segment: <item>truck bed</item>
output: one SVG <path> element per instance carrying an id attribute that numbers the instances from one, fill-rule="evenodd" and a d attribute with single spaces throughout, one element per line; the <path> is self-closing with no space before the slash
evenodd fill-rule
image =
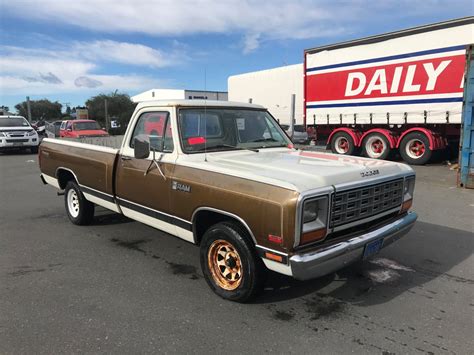
<path id="1" fill-rule="evenodd" d="M 42 173 L 48 178 L 57 179 L 59 184 L 61 183 L 61 174 L 65 174 L 72 173 L 75 177 L 82 189 L 91 190 L 90 193 L 93 194 L 94 190 L 109 195 L 113 198 L 114 193 L 113 178 L 115 163 L 119 150 L 105 145 L 106 144 L 115 144 L 115 137 L 109 137 L 113 139 L 103 138 L 85 138 L 80 140 L 88 140 L 99 144 L 95 144 L 85 143 L 70 139 L 44 139 L 41 146 L 39 159 Z M 61 189 L 65 186 L 59 186 Z"/>

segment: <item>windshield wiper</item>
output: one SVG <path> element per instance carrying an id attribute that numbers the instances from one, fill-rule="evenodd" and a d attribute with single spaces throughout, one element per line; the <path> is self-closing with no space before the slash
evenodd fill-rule
<path id="1" fill-rule="evenodd" d="M 234 146 L 226 144 L 218 144 L 220 145 L 216 145 L 209 147 L 208 148 L 208 149 L 221 148 L 230 148 L 238 150 L 247 150 L 258 153 L 260 151 L 257 149 L 241 147 Z"/>
<path id="2" fill-rule="evenodd" d="M 273 138 L 261 138 L 259 139 L 254 140 L 250 141 L 253 143 L 254 142 L 278 142 L 278 140 L 276 140 Z"/>

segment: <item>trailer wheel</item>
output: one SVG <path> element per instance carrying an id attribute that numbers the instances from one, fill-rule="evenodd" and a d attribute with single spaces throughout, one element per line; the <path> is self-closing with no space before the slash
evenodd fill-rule
<path id="1" fill-rule="evenodd" d="M 367 157 L 375 159 L 387 159 L 391 151 L 390 145 L 388 140 L 383 134 L 377 133 L 370 133 L 364 138 L 362 146 L 363 148 L 363 154 Z"/>
<path id="2" fill-rule="evenodd" d="M 422 165 L 428 162 L 432 156 L 433 152 L 429 147 L 429 142 L 428 138 L 425 134 L 418 132 L 413 132 L 406 135 L 402 140 L 400 144 L 399 150 L 402 157 L 407 163 L 414 165 Z"/>
<path id="3" fill-rule="evenodd" d="M 344 132 L 338 132 L 332 137 L 331 142 L 331 148 L 332 152 L 337 154 L 352 155 L 355 151 L 355 144 L 352 138 L 348 133 Z"/>
<path id="4" fill-rule="evenodd" d="M 69 181 L 66 186 L 65 191 L 65 206 L 68 217 L 73 224 L 80 225 L 86 225 L 90 224 L 93 220 L 94 216 L 94 204 L 89 201 L 85 198 L 76 182 L 72 181 Z"/>
<path id="5" fill-rule="evenodd" d="M 221 222 L 210 227 L 203 236 L 200 249 L 200 257 L 201 267 L 205 278 L 209 286 L 216 294 L 225 299 L 238 302 L 245 302 L 251 299 L 263 289 L 263 285 L 265 278 L 265 267 L 261 259 L 256 253 L 247 232 L 240 226 L 231 222 Z"/>

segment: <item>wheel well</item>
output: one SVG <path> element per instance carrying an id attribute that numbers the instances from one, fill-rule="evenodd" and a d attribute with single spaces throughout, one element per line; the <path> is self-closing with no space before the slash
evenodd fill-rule
<path id="1" fill-rule="evenodd" d="M 193 217 L 193 231 L 195 242 L 199 245 L 201 241 L 204 234 L 211 226 L 221 222 L 231 222 L 239 225 L 250 234 L 250 231 L 248 227 L 238 219 L 234 217 L 217 211 L 207 210 L 198 210 Z"/>
<path id="2" fill-rule="evenodd" d="M 57 180 L 58 178 L 58 183 L 61 189 L 65 189 L 66 186 L 69 181 L 75 181 L 77 182 L 75 177 L 73 173 L 71 171 L 63 169 L 58 169 L 56 174 Z"/>

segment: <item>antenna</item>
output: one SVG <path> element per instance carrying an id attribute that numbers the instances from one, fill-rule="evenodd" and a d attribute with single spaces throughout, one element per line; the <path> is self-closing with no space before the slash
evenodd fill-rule
<path id="1" fill-rule="evenodd" d="M 207 92 L 207 78 L 206 67 L 204 67 L 204 100 L 205 102 L 204 109 L 204 149 L 205 157 L 204 161 L 207 162 Z"/>

